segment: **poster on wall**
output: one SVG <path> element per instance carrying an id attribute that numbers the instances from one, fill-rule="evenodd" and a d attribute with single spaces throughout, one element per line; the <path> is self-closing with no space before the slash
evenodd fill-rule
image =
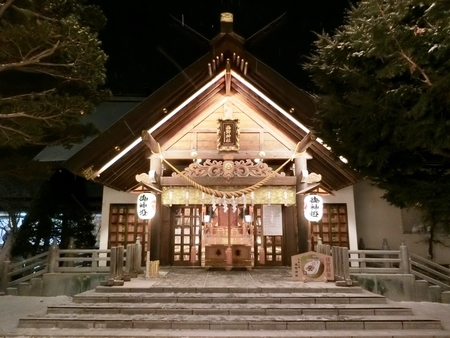
<path id="1" fill-rule="evenodd" d="M 263 233 L 264 236 L 283 236 L 282 223 L 282 218 L 281 205 L 262 205 Z"/>
<path id="2" fill-rule="evenodd" d="M 321 281 L 325 282 L 329 281 L 334 280 L 334 272 L 333 265 L 332 256 L 322 254 L 315 252 L 312 251 L 301 254 L 295 255 L 291 257 L 292 271 L 292 277 L 297 280 L 305 281 Z"/>

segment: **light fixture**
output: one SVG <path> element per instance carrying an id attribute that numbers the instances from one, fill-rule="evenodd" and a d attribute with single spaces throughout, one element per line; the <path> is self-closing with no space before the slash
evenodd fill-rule
<path id="1" fill-rule="evenodd" d="M 252 219 L 251 220 L 251 215 L 248 214 L 244 216 L 244 219 L 246 223 L 251 223 Z"/>

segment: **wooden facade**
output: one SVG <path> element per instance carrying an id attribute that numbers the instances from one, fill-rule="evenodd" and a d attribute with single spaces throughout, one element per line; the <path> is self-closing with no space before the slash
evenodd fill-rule
<path id="1" fill-rule="evenodd" d="M 325 207 L 327 219 L 315 224 L 307 221 L 303 215 L 303 195 L 311 192 L 330 193 L 351 186 L 359 179 L 309 131 L 310 122 L 315 110 L 311 96 L 288 82 L 245 50 L 245 40 L 232 32 L 232 22 L 226 21 L 220 34 L 211 41 L 211 51 L 129 112 L 80 151 L 67 160 L 64 165 L 73 172 L 102 184 L 109 189 L 129 194 L 145 190 L 157 193 L 157 209 L 155 217 L 146 225 L 140 221 L 127 219 L 133 210 L 130 202 L 118 201 L 106 203 L 108 218 L 104 222 L 108 239 L 102 241 L 104 247 L 135 240 L 146 226 L 151 229 L 150 244 L 152 260 L 160 260 L 161 265 L 240 267 L 251 268 L 261 266 L 290 265 L 291 255 L 309 250 L 319 240 L 350 246 L 346 205 L 331 204 Z M 120 218 L 119 210 L 127 210 L 127 216 Z M 338 223 L 331 223 L 336 215 Z"/>

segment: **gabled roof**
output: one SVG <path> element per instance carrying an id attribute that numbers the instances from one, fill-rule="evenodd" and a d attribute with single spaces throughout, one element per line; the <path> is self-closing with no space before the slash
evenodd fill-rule
<path id="1" fill-rule="evenodd" d="M 275 129 L 285 142 L 295 144 L 304 138 L 308 131 L 315 109 L 313 101 L 309 94 L 296 87 L 245 50 L 245 41 L 233 32 L 229 24 L 225 23 L 220 34 L 211 41 L 211 51 L 125 114 L 93 140 L 64 162 L 63 166 L 72 172 L 117 190 L 129 191 L 137 186 L 135 175 L 149 170 L 149 159 L 151 152 L 141 139 L 142 130 L 147 130 L 158 143 L 163 144 L 175 138 L 185 126 L 228 99 L 237 107 L 264 120 L 266 127 Z M 308 171 L 322 174 L 322 186 L 330 190 L 338 190 L 354 183 L 358 180 L 356 175 L 321 144 L 316 141 L 309 147 Z M 172 160 L 182 168 L 192 162 L 192 158 L 188 152 L 180 152 L 170 155 Z M 279 161 L 280 154 L 270 154 L 264 159 L 268 163 Z M 245 159 L 252 155 L 249 151 L 234 154 L 234 159 Z M 209 159 L 222 159 L 222 155 L 217 152 L 207 152 Z"/>

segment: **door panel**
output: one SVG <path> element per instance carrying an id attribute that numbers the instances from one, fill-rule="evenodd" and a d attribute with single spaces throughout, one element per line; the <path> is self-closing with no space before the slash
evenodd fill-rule
<path id="1" fill-rule="evenodd" d="M 201 244 L 201 230 L 200 207 L 174 207 L 175 210 L 173 226 L 173 244 L 172 259 L 173 265 L 183 266 L 186 265 L 200 265 L 201 249 L 200 242 Z M 195 262 L 191 262 L 191 256 L 192 248 L 195 248 Z"/>

